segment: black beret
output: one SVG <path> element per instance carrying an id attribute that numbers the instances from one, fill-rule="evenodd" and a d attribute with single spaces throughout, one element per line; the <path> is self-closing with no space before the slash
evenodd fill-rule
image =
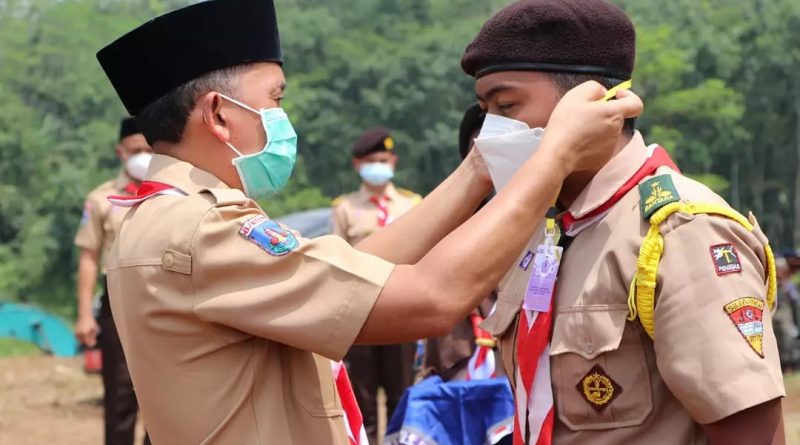
<path id="1" fill-rule="evenodd" d="M 120 123 L 119 134 L 119 139 L 120 141 L 126 137 L 137 134 L 141 133 L 141 132 L 135 118 L 131 117 L 127 117 L 122 119 Z"/>
<path id="2" fill-rule="evenodd" d="M 352 154 L 354 158 L 362 158 L 372 153 L 379 152 L 390 152 L 394 150 L 394 142 L 389 132 L 389 130 L 383 127 L 376 127 L 366 130 L 364 133 L 354 144 Z"/>
<path id="3" fill-rule="evenodd" d="M 242 64 L 261 62 L 283 63 L 275 9 L 272 0 L 211 0 L 180 9 L 149 21 L 111 43 L 97 53 L 98 60 L 129 113 L 135 116 L 142 108 L 176 88 L 209 72 Z"/>
<path id="4" fill-rule="evenodd" d="M 462 118 L 459 129 L 459 151 L 462 159 L 465 159 L 469 152 L 474 138 L 474 134 L 481 129 L 486 116 L 486 112 L 480 108 L 479 104 L 475 103 L 467 109 Z"/>
<path id="5" fill-rule="evenodd" d="M 461 61 L 462 69 L 468 74 L 476 78 L 499 71 L 538 71 L 592 74 L 626 80 L 631 78 L 635 57 L 635 29 L 630 19 L 619 8 L 604 0 L 520 0 L 503 9 L 487 21 L 474 39 L 467 47 Z"/>

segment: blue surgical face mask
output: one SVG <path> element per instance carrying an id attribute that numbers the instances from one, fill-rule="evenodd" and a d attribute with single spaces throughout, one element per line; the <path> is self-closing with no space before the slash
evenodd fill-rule
<path id="1" fill-rule="evenodd" d="M 248 155 L 244 155 L 230 143 L 226 143 L 238 156 L 231 161 L 235 166 L 247 196 L 254 199 L 266 197 L 279 191 L 287 184 L 296 162 L 297 136 L 286 114 L 282 108 L 275 108 L 258 110 L 225 95 L 219 94 L 225 99 L 253 113 L 260 115 L 265 132 L 267 141 L 265 146 L 260 152 Z"/>
<path id="2" fill-rule="evenodd" d="M 362 165 L 359 170 L 359 174 L 364 181 L 369 184 L 375 186 L 381 186 L 386 184 L 394 177 L 394 170 L 392 166 L 386 163 L 376 162 L 363 164 Z"/>

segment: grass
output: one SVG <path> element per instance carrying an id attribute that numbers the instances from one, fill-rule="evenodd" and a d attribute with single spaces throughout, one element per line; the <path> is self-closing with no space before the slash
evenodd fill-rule
<path id="1" fill-rule="evenodd" d="M 39 348 L 34 344 L 9 338 L 0 338 L 0 358 L 22 356 L 38 354 L 40 353 Z"/>

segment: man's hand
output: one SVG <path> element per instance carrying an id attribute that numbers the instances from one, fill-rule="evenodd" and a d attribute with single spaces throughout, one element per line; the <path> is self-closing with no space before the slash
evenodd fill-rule
<path id="1" fill-rule="evenodd" d="M 93 316 L 82 316 L 77 319 L 75 326 L 75 335 L 79 342 L 80 343 L 88 347 L 94 347 L 97 343 L 97 336 L 99 332 L 98 324 Z"/>
<path id="2" fill-rule="evenodd" d="M 480 152 L 475 148 L 475 144 L 473 142 L 469 153 L 462 163 L 468 166 L 472 173 L 482 186 L 489 189 L 493 188 L 493 182 L 488 168 Z"/>
<path id="3" fill-rule="evenodd" d="M 617 100 L 601 101 L 607 90 L 596 82 L 590 81 L 579 85 L 565 94 L 559 102 L 550 117 L 542 144 L 542 149 L 553 150 L 560 162 L 565 176 L 573 172 L 599 170 L 611 157 L 626 119 L 640 115 L 643 109 L 643 103 L 637 95 L 629 91 L 622 90 L 617 93 Z"/>

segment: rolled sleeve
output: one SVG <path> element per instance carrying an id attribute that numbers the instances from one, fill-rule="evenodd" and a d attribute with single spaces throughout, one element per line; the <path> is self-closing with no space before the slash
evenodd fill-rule
<path id="1" fill-rule="evenodd" d="M 244 224 L 263 215 L 254 210 L 235 207 L 224 207 L 211 209 L 197 229 L 192 242 L 193 261 L 192 272 L 195 287 L 194 310 L 198 317 L 210 323 L 218 323 L 260 337 L 325 356 L 333 360 L 340 360 L 355 341 L 395 265 L 374 256 L 355 250 L 339 237 L 327 236 L 311 240 L 296 236 L 297 244 L 287 253 L 279 254 L 239 233 Z"/>
<path id="2" fill-rule="evenodd" d="M 759 238 L 762 234 L 748 231 L 735 222 L 722 217 L 674 215 L 672 219 L 684 220 L 664 235 L 664 252 L 659 268 L 658 285 L 660 290 L 655 310 L 655 334 L 654 343 L 659 371 L 671 391 L 699 423 L 711 423 L 754 406 L 785 395 L 770 311 L 766 303 L 767 293 L 764 246 Z M 761 351 L 752 337 L 748 340 L 739 329 L 745 325 L 730 310 L 735 302 L 754 301 L 745 298 L 752 298 L 764 305 L 762 318 L 763 330 Z M 738 273 L 735 266 L 721 267 L 712 254 L 713 246 L 733 247 L 740 267 Z"/>

